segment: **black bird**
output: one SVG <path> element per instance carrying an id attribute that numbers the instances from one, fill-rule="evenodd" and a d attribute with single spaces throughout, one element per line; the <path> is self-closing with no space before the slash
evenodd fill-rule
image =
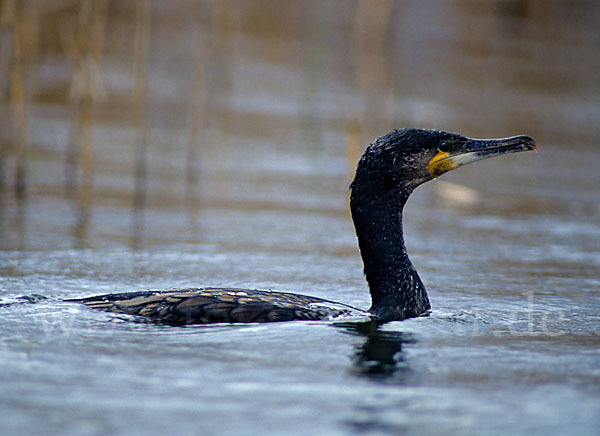
<path id="1" fill-rule="evenodd" d="M 221 288 L 180 289 L 167 291 L 145 291 L 103 295 L 65 301 L 78 302 L 99 310 L 143 316 L 159 322 L 176 325 L 224 322 L 258 322 L 331 319 L 343 315 L 368 315 L 379 321 L 403 320 L 426 313 L 430 308 L 429 300 L 424 286 L 407 253 L 403 237 L 402 212 L 407 199 L 416 187 L 464 164 L 495 156 L 536 149 L 535 141 L 526 135 L 499 139 L 474 139 L 442 131 L 414 129 L 400 129 L 382 136 L 369 146 L 358 163 L 355 178 L 351 185 L 350 205 L 366 276 L 373 304 L 368 312 L 328 300 L 296 294 L 256 290 Z"/>

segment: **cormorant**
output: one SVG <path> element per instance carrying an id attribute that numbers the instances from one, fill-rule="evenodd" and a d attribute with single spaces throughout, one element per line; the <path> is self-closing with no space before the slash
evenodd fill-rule
<path id="1" fill-rule="evenodd" d="M 396 130 L 379 138 L 368 147 L 358 163 L 354 180 L 350 186 L 350 207 L 373 304 L 368 312 L 328 300 L 290 293 L 226 288 L 204 288 L 133 292 L 103 295 L 65 301 L 78 302 L 99 310 L 143 316 L 159 322 L 176 325 L 224 322 L 260 322 L 328 319 L 347 314 L 368 315 L 379 321 L 403 320 L 421 315 L 430 310 L 430 303 L 424 286 L 406 251 L 403 235 L 402 212 L 407 199 L 416 187 L 464 164 L 495 156 L 536 149 L 535 141 L 528 136 L 516 136 L 499 139 L 472 139 L 458 134 L 441 131 L 409 128 Z"/>

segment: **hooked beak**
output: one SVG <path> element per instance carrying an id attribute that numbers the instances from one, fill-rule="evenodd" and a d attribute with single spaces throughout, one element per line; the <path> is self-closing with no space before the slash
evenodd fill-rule
<path id="1" fill-rule="evenodd" d="M 460 149 L 450 152 L 438 151 L 437 155 L 428 163 L 428 167 L 431 173 L 433 178 L 437 177 L 460 166 L 487 158 L 516 152 L 537 150 L 535 142 L 531 137 L 524 135 L 495 139 L 475 139 L 467 138 Z"/>

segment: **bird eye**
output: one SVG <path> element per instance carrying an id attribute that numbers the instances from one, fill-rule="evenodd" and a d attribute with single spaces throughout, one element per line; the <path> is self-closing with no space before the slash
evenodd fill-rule
<path id="1" fill-rule="evenodd" d="M 438 150 L 441 152 L 449 152 L 450 150 L 450 144 L 446 141 L 441 141 L 438 146 Z"/>

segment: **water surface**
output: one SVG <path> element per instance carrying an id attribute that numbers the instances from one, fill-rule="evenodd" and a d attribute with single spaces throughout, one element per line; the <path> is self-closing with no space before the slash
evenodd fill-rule
<path id="1" fill-rule="evenodd" d="M 91 200 L 63 194 L 63 165 L 70 118 L 46 101 L 36 101 L 32 114 L 29 193 L 21 202 L 6 190 L 0 196 L 0 304 L 0 414 L 4 434 L 262 434 L 385 435 L 408 434 L 597 434 L 600 423 L 600 170 L 597 157 L 599 91 L 597 46 L 600 38 L 594 22 L 600 10 L 593 1 L 574 8 L 555 1 L 542 11 L 526 2 L 496 2 L 501 6 L 485 8 L 481 2 L 407 2 L 402 9 L 395 4 L 384 44 L 363 61 L 376 66 L 378 49 L 384 60 L 383 75 L 361 83 L 344 52 L 354 48 L 349 31 L 354 16 L 334 1 L 322 9 L 282 8 L 281 17 L 244 6 L 238 27 L 226 28 L 217 71 L 211 70 L 206 122 L 198 158 L 199 180 L 191 200 L 182 177 L 186 167 L 184 122 L 165 109 L 149 115 L 147 201 L 133 208 L 134 161 L 127 143 L 133 127 L 108 118 L 94 125 L 95 153 L 94 193 Z M 347 204 L 358 131 L 360 152 L 372 137 L 405 125 L 446 128 L 477 137 L 528 133 L 538 140 L 539 152 L 506 156 L 462 168 L 418 189 L 406 206 L 405 229 L 409 251 L 429 293 L 433 308 L 431 316 L 376 327 L 358 320 L 278 323 L 263 325 L 162 326 L 63 302 L 64 298 L 147 289 L 204 286 L 227 286 L 299 292 L 368 309 L 370 301 Z M 156 100 L 167 104 L 187 85 L 154 54 Z M 186 32 L 158 28 L 155 49 Z M 108 88 L 118 88 L 119 68 L 107 62 Z M 35 293 L 47 298 L 32 305 L 18 297 Z M 271 20 L 289 24 L 277 32 Z M 166 59 L 183 50 L 174 44 Z"/>

